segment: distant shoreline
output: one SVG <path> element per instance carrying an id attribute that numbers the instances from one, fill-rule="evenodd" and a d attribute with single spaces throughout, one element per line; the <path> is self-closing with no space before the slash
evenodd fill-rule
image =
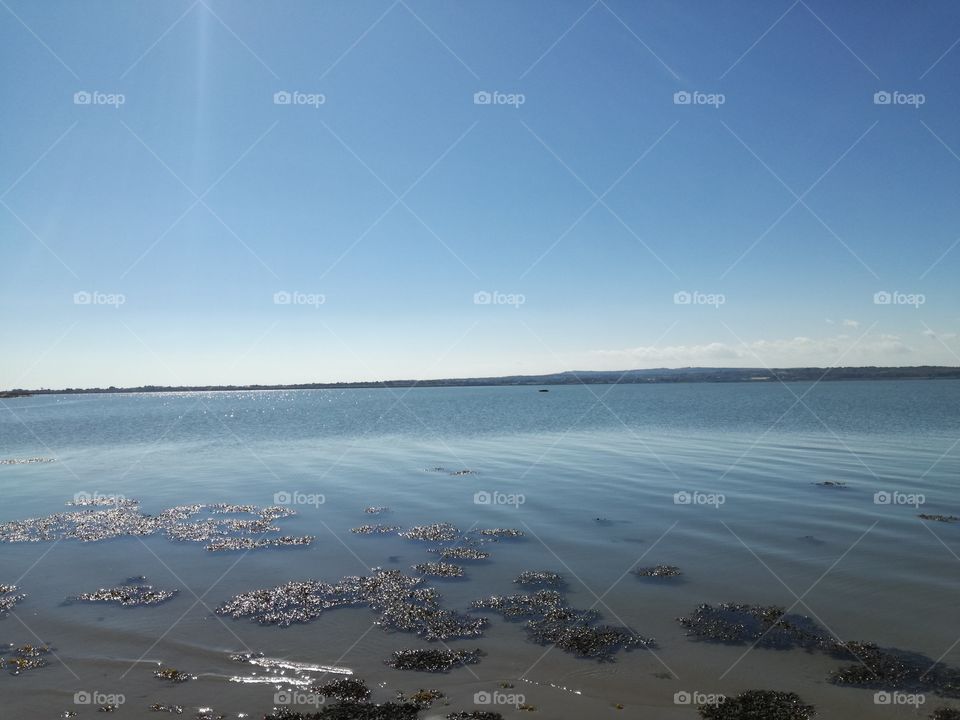
<path id="1" fill-rule="evenodd" d="M 960 367 L 938 366 L 902 367 L 789 368 L 785 369 L 745 368 L 691 368 L 614 371 L 572 371 L 542 375 L 527 375 L 475 378 L 286 384 L 260 385 L 148 386 L 130 387 L 42 389 L 14 389 L 0 392 L 0 399 L 5 399 L 38 395 L 185 392 L 337 389 L 409 388 L 418 387 L 554 386 L 592 384 L 643 384 L 772 382 L 919 379 L 960 379 Z"/>

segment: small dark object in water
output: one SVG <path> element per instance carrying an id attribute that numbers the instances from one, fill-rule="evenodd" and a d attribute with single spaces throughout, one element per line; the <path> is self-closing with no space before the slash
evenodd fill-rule
<path id="1" fill-rule="evenodd" d="M 456 477 L 461 476 L 472 475 L 477 474 L 476 471 L 465 469 L 463 470 L 455 471 L 448 473 L 452 476 Z"/>
<path id="2" fill-rule="evenodd" d="M 801 541 L 806 542 L 810 544 L 817 545 L 822 545 L 826 542 L 812 535 L 807 535 L 797 538 Z"/>
<path id="3" fill-rule="evenodd" d="M 447 720 L 503 720 L 503 715 L 497 712 L 483 711 L 461 711 L 448 714 L 446 717 Z"/>
<path id="4" fill-rule="evenodd" d="M 836 481 L 827 480 L 819 482 L 813 484 L 823 487 L 842 488 L 847 487 L 847 483 L 843 481 Z"/>
<path id="5" fill-rule="evenodd" d="M 724 702 L 714 705 L 703 705 L 698 708 L 700 716 L 708 720 L 752 720 L 756 719 L 771 720 L 808 720 L 815 715 L 814 706 L 805 704 L 796 693 L 758 690 L 751 690 L 740 693 L 736 698 L 727 698 Z"/>
<path id="6" fill-rule="evenodd" d="M 175 669 L 176 668 L 162 667 L 153 673 L 155 678 L 160 679 L 167 680 L 174 683 L 182 683 L 192 679 L 189 674 Z"/>
<path id="7" fill-rule="evenodd" d="M 364 512 L 368 514 L 382 514 L 386 512 L 389 512 L 390 508 L 386 506 L 372 506 L 364 508 Z"/>
<path id="8" fill-rule="evenodd" d="M 408 697 L 403 691 L 398 691 L 396 697 L 398 702 L 403 703 L 412 703 L 423 709 L 431 707 L 433 703 L 445 697 L 444 693 L 435 689 L 420 689 Z"/>
<path id="9" fill-rule="evenodd" d="M 951 523 L 960 521 L 960 518 L 951 515 L 931 514 L 922 513 L 917 516 L 924 520 L 941 522 L 946 523 Z"/>
<path id="10" fill-rule="evenodd" d="M 630 572 L 640 577 L 665 578 L 672 578 L 681 576 L 683 574 L 677 566 L 667 565 L 659 565 L 651 567 L 636 568 Z"/>
<path id="11" fill-rule="evenodd" d="M 565 584 L 565 580 L 561 574 L 551 571 L 523 571 L 514 581 L 514 583 L 527 587 L 545 586 L 554 587 L 561 587 Z"/>
<path id="12" fill-rule="evenodd" d="M 313 692 L 324 697 L 330 697 L 340 700 L 364 701 L 369 699 L 371 693 L 363 680 L 352 678 L 341 678 L 329 682 L 323 685 L 313 688 Z"/>
<path id="13" fill-rule="evenodd" d="M 118 708 L 118 706 L 114 704 L 110 704 L 106 705 L 102 705 L 98 707 L 97 712 L 106 713 L 110 713 L 115 712 Z"/>
<path id="14" fill-rule="evenodd" d="M 422 563 L 412 566 L 419 573 L 426 575 L 451 578 L 464 576 L 464 571 L 462 567 L 451 563 L 443 562 L 437 562 L 433 563 Z"/>
<path id="15" fill-rule="evenodd" d="M 395 651 L 385 664 L 396 669 L 432 672 L 447 672 L 453 668 L 478 663 L 483 653 L 480 649 L 470 650 L 413 649 Z"/>
<path id="16" fill-rule="evenodd" d="M 153 704 L 148 708 L 153 712 L 164 712 L 174 714 L 183 714 L 183 707 L 180 705 L 167 705 L 156 703 L 158 704 Z"/>
<path id="17" fill-rule="evenodd" d="M 549 392 L 549 389 L 545 388 L 542 388 L 538 390 L 538 392 L 545 393 Z"/>

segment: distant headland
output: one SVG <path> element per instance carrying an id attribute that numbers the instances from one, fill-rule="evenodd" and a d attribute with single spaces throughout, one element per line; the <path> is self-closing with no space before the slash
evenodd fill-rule
<path id="1" fill-rule="evenodd" d="M 770 369 L 766 368 L 709 368 L 705 367 L 644 369 L 620 371 L 568 371 L 554 374 L 466 378 L 282 384 L 268 385 L 226 385 L 110 387 L 103 388 L 23 389 L 0 390 L 0 399 L 40 395 L 63 394 L 185 392 L 335 389 L 439 387 L 526 386 L 600 384 L 736 383 L 749 382 L 788 382 L 811 381 L 918 379 L 960 379 L 960 367 L 939 366 L 883 367 L 869 366 L 865 367 L 817 367 Z"/>

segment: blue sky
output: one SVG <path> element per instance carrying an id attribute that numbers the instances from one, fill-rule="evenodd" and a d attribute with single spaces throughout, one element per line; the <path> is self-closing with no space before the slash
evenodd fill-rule
<path id="1" fill-rule="evenodd" d="M 713 2 L 358 0 L 307 2 L 76 2 L 7 0 L 0 4 L 4 112 L 0 116 L 0 344 L 0 387 L 289 382 L 438 377 L 693 365 L 755 366 L 960 364 L 960 203 L 960 90 L 960 6 L 951 2 Z M 498 93 L 492 103 L 474 102 L 477 92 Z"/>

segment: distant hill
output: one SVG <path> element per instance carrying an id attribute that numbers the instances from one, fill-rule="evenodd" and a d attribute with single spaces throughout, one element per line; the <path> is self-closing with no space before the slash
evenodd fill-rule
<path id="1" fill-rule="evenodd" d="M 312 389 L 509 386 L 576 385 L 583 384 L 632 384 L 772 382 L 908 379 L 960 379 L 960 367 L 934 366 L 886 367 L 791 368 L 777 369 L 755 368 L 665 368 L 618 371 L 571 371 L 541 375 L 520 375 L 495 377 L 416 380 L 396 380 L 361 382 L 311 383 L 276 385 L 142 386 L 138 387 L 78 388 L 0 391 L 0 399 L 45 394 L 230 391 Z"/>

